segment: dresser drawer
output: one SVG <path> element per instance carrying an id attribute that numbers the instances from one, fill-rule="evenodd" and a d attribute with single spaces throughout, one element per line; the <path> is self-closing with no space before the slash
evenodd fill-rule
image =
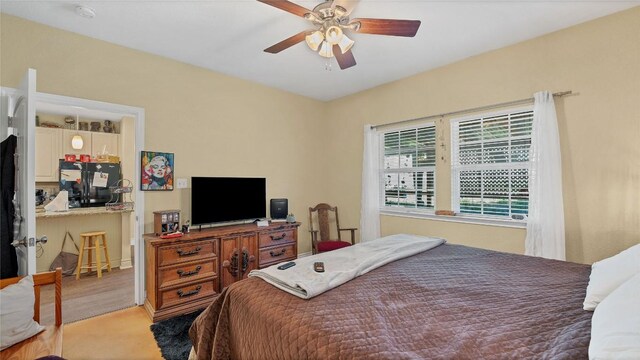
<path id="1" fill-rule="evenodd" d="M 171 287 L 198 280 L 206 277 L 217 276 L 217 258 L 196 262 L 183 263 L 162 268 L 158 270 L 158 287 L 161 288 Z"/>
<path id="2" fill-rule="evenodd" d="M 209 240 L 194 242 L 190 242 L 177 245 L 165 246 L 158 248 L 158 266 L 163 266 L 186 262 L 201 260 L 207 258 L 215 257 L 215 240 Z"/>
<path id="3" fill-rule="evenodd" d="M 272 264 L 277 263 L 288 260 L 295 259 L 296 255 L 295 244 L 291 244 L 283 246 L 267 249 L 261 249 L 260 251 L 259 266 L 262 267 L 268 266 Z"/>
<path id="4" fill-rule="evenodd" d="M 259 247 L 266 247 L 270 246 L 283 245 L 295 241 L 294 233 L 294 229 L 284 229 L 286 230 L 274 231 L 266 233 L 261 233 L 259 236 Z"/>
<path id="5" fill-rule="evenodd" d="M 161 309 L 186 303 L 196 300 L 212 296 L 216 293 L 218 277 L 212 278 L 182 286 L 164 290 L 159 290 L 158 303 L 157 309 Z"/>

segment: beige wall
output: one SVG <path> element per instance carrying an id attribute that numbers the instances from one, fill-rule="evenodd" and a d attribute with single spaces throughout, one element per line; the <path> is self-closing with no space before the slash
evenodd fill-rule
<path id="1" fill-rule="evenodd" d="M 52 28 L 3 14 L 1 18 L 0 85 L 15 88 L 28 67 L 37 69 L 37 91 L 141 107 L 146 111 L 145 150 L 175 152 L 175 177 L 208 176 L 251 176 L 267 178 L 267 198 L 288 197 L 291 211 L 303 219 L 309 205 L 323 201 L 326 197 L 325 187 L 319 171 L 322 153 L 318 150 L 326 137 L 322 103 L 306 98 L 175 61 Z M 185 219 L 190 217 L 189 189 L 168 192 L 146 192 L 145 230 L 152 231 L 153 210 L 181 208 Z M 310 240 L 305 227 L 300 233 L 300 252 L 310 251 Z"/>
<path id="2" fill-rule="evenodd" d="M 602 18 L 538 38 L 484 54 L 331 102 L 329 109 L 328 143 L 334 163 L 327 173 L 331 174 L 329 200 L 341 206 L 341 224 L 350 225 L 359 223 L 360 184 L 362 153 L 363 123 L 379 124 L 525 98 L 540 90 L 560 91 L 571 90 L 577 94 L 556 101 L 561 142 L 567 250 L 567 260 L 589 263 L 611 255 L 640 241 L 640 6 L 630 10 Z M 447 237 L 451 242 L 521 253 L 524 248 L 524 230 L 382 216 L 382 234 L 405 232 Z M 449 146 L 447 145 L 446 162 L 439 160 L 437 166 L 437 208 L 446 209 L 450 206 Z M 448 132 L 449 122 L 435 124 Z"/>
<path id="3" fill-rule="evenodd" d="M 289 197 L 291 210 L 301 219 L 305 219 L 308 205 L 324 201 L 340 206 L 342 226 L 359 225 L 362 130 L 364 123 L 378 124 L 528 97 L 538 90 L 573 90 L 577 95 L 557 100 L 562 150 L 568 260 L 588 263 L 609 256 L 639 241 L 640 227 L 640 107 L 640 7 L 474 57 L 326 104 L 185 64 L 2 15 L 0 85 L 15 87 L 28 66 L 38 69 L 38 91 L 143 107 L 146 111 L 146 150 L 175 152 L 176 177 L 207 176 L 267 176 L 269 197 Z M 513 252 L 523 252 L 524 230 L 382 216 L 382 233 L 407 232 L 446 237 L 452 242 Z M 181 207 L 185 218 L 189 217 L 189 189 L 146 193 L 146 230 L 152 230 L 151 211 Z M 449 145 L 445 161 L 437 162 L 438 209 L 450 207 Z M 311 250 L 305 225 L 300 233 L 300 253 Z M 448 131 L 448 122 L 438 125 Z"/>

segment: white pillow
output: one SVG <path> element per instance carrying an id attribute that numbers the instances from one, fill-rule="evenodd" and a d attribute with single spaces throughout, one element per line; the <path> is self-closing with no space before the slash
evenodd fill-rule
<path id="1" fill-rule="evenodd" d="M 586 296 L 583 305 L 584 310 L 594 310 L 599 303 L 604 300 L 606 296 L 627 280 L 640 272 L 640 243 L 612 257 L 600 261 L 593 264 L 590 276 L 590 280 L 586 292 Z"/>
<path id="2" fill-rule="evenodd" d="M 35 335 L 46 329 L 33 320 L 35 299 L 32 276 L 27 276 L 19 281 L 17 284 L 9 285 L 0 291 L 0 351 L 8 347 L 19 342 Z"/>
<path id="3" fill-rule="evenodd" d="M 608 359 L 640 359 L 640 272 L 621 285 L 602 301 L 595 310 L 592 319 L 591 341 L 589 347 L 589 359 L 593 360 Z"/>

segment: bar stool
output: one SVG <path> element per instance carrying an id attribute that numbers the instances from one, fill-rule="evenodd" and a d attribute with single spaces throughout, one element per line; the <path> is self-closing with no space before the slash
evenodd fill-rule
<path id="1" fill-rule="evenodd" d="M 81 269 L 87 269 L 90 271 L 95 267 L 97 271 L 98 278 L 102 278 L 102 270 L 106 265 L 107 271 L 111 271 L 110 261 L 106 241 L 106 232 L 102 231 L 95 232 L 80 233 L 80 245 L 79 256 L 76 274 L 76 279 L 80 278 Z M 83 267 L 83 254 L 86 249 L 88 252 L 87 265 Z M 100 248 L 104 249 L 106 264 L 102 265 Z M 92 251 L 95 250 L 96 260 L 95 265 L 92 261 Z M 102 239 L 102 243 L 100 246 L 100 239 Z"/>

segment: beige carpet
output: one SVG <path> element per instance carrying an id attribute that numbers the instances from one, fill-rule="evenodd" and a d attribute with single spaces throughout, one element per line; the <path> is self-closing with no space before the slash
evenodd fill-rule
<path id="1" fill-rule="evenodd" d="M 62 286 L 62 305 L 63 323 L 67 324 L 99 315 L 134 306 L 134 268 L 124 270 L 114 269 L 110 272 L 103 271 L 103 276 L 99 279 L 95 273 L 83 274 L 79 280 L 72 276 L 63 277 Z M 41 324 L 53 324 L 54 320 L 54 289 L 53 285 L 43 286 L 41 293 Z"/>

